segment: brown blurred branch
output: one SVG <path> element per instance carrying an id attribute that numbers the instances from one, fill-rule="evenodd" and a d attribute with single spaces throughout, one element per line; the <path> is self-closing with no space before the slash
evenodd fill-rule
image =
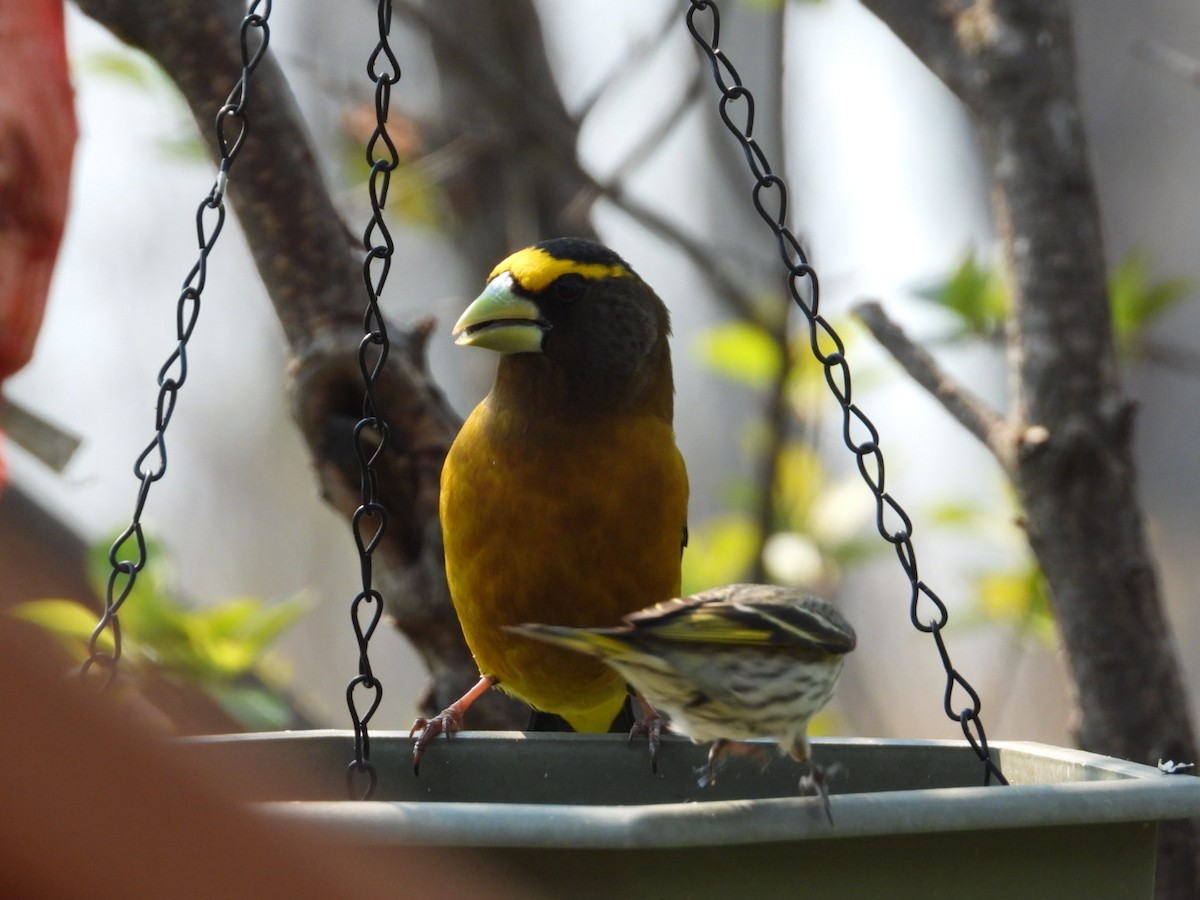
<path id="1" fill-rule="evenodd" d="M 578 124 L 563 107 L 544 57 L 537 64 L 510 57 L 518 50 L 542 49 L 536 15 L 526 1 L 481 5 L 470 0 L 443 0 L 432 13 L 413 0 L 399 0 L 395 11 L 428 33 L 445 86 L 444 119 L 456 124 L 445 140 L 456 138 L 464 127 L 477 137 L 479 161 L 458 183 L 447 187 L 460 219 L 468 222 L 520 208 L 533 207 L 516 226 L 487 227 L 488 235 L 508 235 L 499 247 L 494 236 L 467 242 L 475 271 L 484 271 L 514 247 L 548 235 L 572 233 L 591 236 L 591 226 L 572 215 L 581 205 L 571 202 L 581 196 L 602 197 L 643 226 L 677 248 L 713 286 L 719 298 L 738 315 L 758 323 L 763 318 L 747 291 L 720 264 L 721 256 L 656 209 L 631 196 L 620 179 L 598 180 L 580 165 L 576 151 Z M 495 47 L 506 48 L 503 60 L 496 59 Z M 448 26 L 470 20 L 472 27 Z"/>

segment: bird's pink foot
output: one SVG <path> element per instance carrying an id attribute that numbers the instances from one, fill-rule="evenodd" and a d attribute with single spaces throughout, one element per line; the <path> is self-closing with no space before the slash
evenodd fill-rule
<path id="1" fill-rule="evenodd" d="M 432 740 L 440 734 L 445 734 L 448 738 L 461 729 L 463 725 L 461 712 L 453 705 L 432 718 L 418 717 L 410 731 L 410 739 L 420 731 L 413 744 L 413 773 L 419 775 L 420 762 L 426 749 Z"/>
<path id="2" fill-rule="evenodd" d="M 661 742 L 661 736 L 664 729 L 669 728 L 668 724 L 662 716 L 640 692 L 635 692 L 634 697 L 642 711 L 642 718 L 634 724 L 629 733 L 629 743 L 642 736 L 647 739 L 650 755 L 652 773 L 657 773 L 657 760 Z"/>
<path id="3" fill-rule="evenodd" d="M 666 725 L 664 719 L 655 711 L 651 709 L 650 713 L 634 724 L 629 733 L 629 742 L 632 743 L 635 739 L 643 737 L 647 740 L 650 754 L 652 772 L 657 773 L 657 758 L 661 743 L 661 735 Z"/>

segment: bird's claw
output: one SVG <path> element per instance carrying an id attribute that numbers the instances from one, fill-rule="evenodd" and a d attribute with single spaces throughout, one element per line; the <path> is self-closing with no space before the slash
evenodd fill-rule
<path id="1" fill-rule="evenodd" d="M 655 712 L 651 712 L 633 725 L 629 733 L 629 743 L 640 737 L 645 737 L 649 748 L 652 773 L 656 774 L 658 753 L 661 745 L 661 735 L 665 725 L 663 718 Z"/>
<path id="2" fill-rule="evenodd" d="M 409 736 L 410 740 L 420 731 L 413 744 L 413 769 L 415 775 L 419 775 L 419 771 L 421 760 L 426 749 L 432 740 L 440 734 L 444 734 L 449 737 L 462 728 L 462 718 L 453 708 L 449 708 L 430 718 L 418 717 L 410 730 Z"/>
<path id="3" fill-rule="evenodd" d="M 717 765 L 726 754 L 730 742 L 720 739 L 713 742 L 710 747 L 706 763 L 693 771 L 699 776 L 698 781 L 699 787 L 704 788 L 715 784 Z"/>
<path id="4" fill-rule="evenodd" d="M 771 754 L 763 747 L 743 742 L 724 739 L 719 739 L 711 744 L 707 763 L 695 769 L 696 774 L 699 775 L 698 783 L 701 788 L 715 784 L 717 769 L 726 757 L 733 756 L 750 757 L 759 763 L 761 770 L 765 771 L 771 760 Z"/>
<path id="5" fill-rule="evenodd" d="M 809 773 L 801 777 L 799 784 L 800 790 L 805 793 L 816 793 L 821 799 L 825 813 L 831 826 L 834 824 L 832 814 L 830 797 L 828 789 L 828 779 L 839 771 L 840 766 L 836 763 L 826 768 L 821 768 L 809 760 Z"/>

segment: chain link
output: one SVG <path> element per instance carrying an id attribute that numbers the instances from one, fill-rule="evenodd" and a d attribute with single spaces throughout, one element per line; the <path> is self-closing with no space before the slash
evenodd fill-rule
<path id="1" fill-rule="evenodd" d="M 755 181 L 752 191 L 753 206 L 775 236 L 781 258 L 788 272 L 788 293 L 808 321 L 811 351 L 824 368 L 825 380 L 843 412 L 842 438 L 856 459 L 858 470 L 876 500 L 876 527 L 882 538 L 892 544 L 911 586 L 909 615 L 914 628 L 932 635 L 946 673 L 944 708 L 948 717 L 959 724 L 968 743 L 984 765 L 984 783 L 1008 783 L 991 757 L 980 713 L 981 703 L 978 693 L 954 667 L 942 635 L 949 614 L 941 598 L 920 579 L 912 537 L 913 529 L 910 517 L 885 488 L 885 468 L 876 427 L 852 400 L 851 375 L 842 338 L 819 312 L 819 286 L 817 276 L 798 240 L 786 225 L 788 194 L 783 178 L 773 173 L 765 154 L 753 136 L 755 107 L 753 96 L 720 48 L 720 14 L 715 0 L 691 0 L 685 19 L 690 33 L 710 62 L 713 77 L 721 93 L 717 108 L 722 121 L 740 143 Z M 970 701 L 956 711 L 954 699 L 958 687 Z M 708 26 L 702 29 L 700 13 L 708 13 Z"/>
<path id="2" fill-rule="evenodd" d="M 392 0 L 379 0 L 377 10 L 379 42 L 367 61 L 367 73 L 375 85 L 376 127 L 366 146 L 366 161 L 370 165 L 369 184 L 371 216 L 363 236 L 365 255 L 362 271 L 368 297 L 364 321 L 364 336 L 359 346 L 359 364 L 365 387 L 362 417 L 352 432 L 361 471 L 361 503 L 351 519 L 361 564 L 362 588 L 351 603 L 351 617 L 359 649 L 359 674 L 348 683 L 346 697 L 355 737 L 355 758 L 347 768 L 347 789 L 350 796 L 369 800 L 377 786 L 377 772 L 370 759 L 369 722 L 382 701 L 382 684 L 372 673 L 368 645 L 383 613 L 383 598 L 372 585 L 372 555 L 387 528 L 387 510 L 378 498 L 376 464 L 388 443 L 389 429 L 376 400 L 375 387 L 389 354 L 390 344 L 379 302 L 390 268 L 395 245 L 383 215 L 391 174 L 399 164 L 398 153 L 386 127 L 392 86 L 399 82 L 402 73 L 388 40 L 392 16 Z"/>
<path id="3" fill-rule="evenodd" d="M 229 173 L 244 144 L 248 129 L 246 109 L 252 75 L 268 45 L 271 0 L 254 0 L 242 22 L 240 32 L 242 72 L 230 96 L 215 117 L 220 159 L 215 184 L 196 210 L 195 223 L 200 256 L 185 279 L 176 303 L 177 345 L 159 371 L 154 436 L 135 461 L 133 471 L 140 484 L 130 524 L 111 546 L 108 557 L 111 568 L 107 584 L 102 614 L 89 639 L 89 655 L 80 668 L 83 678 L 94 668 L 104 673 L 98 687 L 104 691 L 115 678 L 122 649 L 119 609 L 133 590 L 137 577 L 147 563 L 147 548 L 141 520 L 151 485 L 165 475 L 168 459 L 165 435 L 188 372 L 187 346 L 198 319 L 201 297 L 206 281 L 208 259 L 224 226 L 226 213 L 224 199 Z M 110 633 L 113 645 L 111 653 L 100 649 L 104 633 Z M 228 130 L 236 127 L 236 133 L 231 137 Z"/>

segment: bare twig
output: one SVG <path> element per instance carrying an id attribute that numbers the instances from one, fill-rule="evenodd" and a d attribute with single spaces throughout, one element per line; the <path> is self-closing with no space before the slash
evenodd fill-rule
<path id="1" fill-rule="evenodd" d="M 759 452 L 758 470 L 755 476 L 757 490 L 755 494 L 756 544 L 750 581 L 761 582 L 767 580 L 764 552 L 768 539 L 777 526 L 777 499 L 776 490 L 782 454 L 787 445 L 788 427 L 791 417 L 788 401 L 787 387 L 796 364 L 788 342 L 786 325 L 773 335 L 780 353 L 780 368 L 776 378 L 769 387 L 765 402 L 763 417 L 766 436 L 764 445 Z"/>
<path id="2" fill-rule="evenodd" d="M 892 320 L 877 301 L 865 301 L 855 306 L 853 310 L 879 343 L 905 371 L 915 381 L 922 387 L 958 422 L 990 450 L 1007 470 L 1011 471 L 1015 446 L 1012 425 L 983 400 L 947 374 L 925 349 L 911 340 L 899 325 Z"/>
<path id="3" fill-rule="evenodd" d="M 1146 39 L 1136 42 L 1132 47 L 1134 58 L 1155 63 L 1174 75 L 1180 76 L 1196 86 L 1200 86 L 1200 60 L 1172 48 L 1160 42 Z"/>
<path id="4" fill-rule="evenodd" d="M 662 144 L 676 129 L 686 114 L 695 104 L 701 95 L 701 90 L 703 83 L 703 70 L 697 67 L 680 92 L 675 102 L 668 107 L 668 111 L 658 119 L 653 128 L 640 139 L 612 169 L 608 177 L 608 183 L 616 185 L 627 178 L 658 150 Z"/>
<path id="5" fill-rule="evenodd" d="M 573 115 L 577 122 L 584 121 L 601 98 L 635 71 L 638 63 L 644 63 L 658 49 L 665 45 L 672 29 L 677 28 L 680 16 L 675 3 L 668 3 L 659 23 L 648 35 L 632 44 L 624 54 L 622 58 L 581 103 Z"/>
<path id="6" fill-rule="evenodd" d="M 431 14 L 412 0 L 398 0 L 396 11 L 427 33 L 430 39 L 443 50 L 441 57 L 460 69 L 482 97 L 502 111 L 506 128 L 517 134 L 535 134 L 550 150 L 549 160 L 562 170 L 566 179 L 582 184 L 584 190 L 608 201 L 631 218 L 680 250 L 711 284 L 719 299 L 737 315 L 759 324 L 763 321 L 748 292 L 720 266 L 718 252 L 693 237 L 657 210 L 633 198 L 619 181 L 610 180 L 600 181 L 582 168 L 576 153 L 574 124 L 531 102 L 526 87 L 507 70 L 471 50 L 461 35 L 440 17 Z"/>
<path id="7" fill-rule="evenodd" d="M 1154 341 L 1144 341 L 1133 353 L 1134 360 L 1157 366 L 1162 369 L 1191 377 L 1200 377 L 1200 352 L 1191 348 Z"/>
<path id="8" fill-rule="evenodd" d="M 776 345 L 781 367 L 764 400 L 763 417 L 765 440 L 758 461 L 756 501 L 757 538 L 751 580 L 767 581 L 765 550 L 770 536 L 777 526 L 779 496 L 777 490 L 782 455 L 787 445 L 789 426 L 793 419 L 787 393 L 789 384 L 798 361 L 789 340 L 790 301 L 783 314 L 770 317 L 760 314 L 754 321 L 770 334 Z M 765 127 L 760 129 L 759 138 L 765 146 L 774 148 L 781 166 L 788 157 L 784 127 L 783 90 L 771 90 L 765 96 L 765 101 L 770 107 L 763 118 Z M 763 48 L 768 71 L 782 71 L 784 67 L 784 50 L 786 43 L 787 8 L 781 3 L 769 13 L 771 23 L 766 29 L 769 39 Z"/>

